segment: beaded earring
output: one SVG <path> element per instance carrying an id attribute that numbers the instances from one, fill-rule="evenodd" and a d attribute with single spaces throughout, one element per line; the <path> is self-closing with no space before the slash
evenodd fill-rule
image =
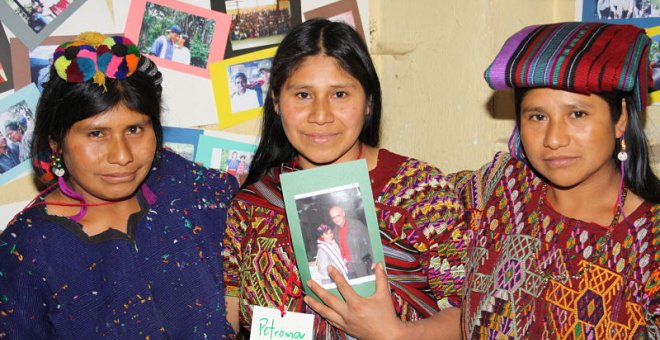
<path id="1" fill-rule="evenodd" d="M 62 161 L 61 156 L 58 154 L 53 154 L 51 157 L 51 169 L 53 173 L 54 174 L 58 177 L 61 177 L 65 175 L 65 170 Z"/>
<path id="2" fill-rule="evenodd" d="M 624 162 L 628 159 L 628 155 L 626 151 L 626 144 L 624 139 L 622 137 L 620 140 L 620 150 L 618 154 L 617 155 L 618 160 L 622 162 Z"/>

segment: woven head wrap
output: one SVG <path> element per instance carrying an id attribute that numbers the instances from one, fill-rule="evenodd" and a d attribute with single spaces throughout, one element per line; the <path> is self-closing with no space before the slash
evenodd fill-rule
<path id="1" fill-rule="evenodd" d="M 96 32 L 87 32 L 79 35 L 77 40 L 61 44 L 54 52 L 53 64 L 59 77 L 68 82 L 85 82 L 91 79 L 97 84 L 105 88 L 105 78 L 124 79 L 132 75 L 137 68 L 141 56 L 137 47 L 127 38 L 118 36 L 106 37 Z"/>
<path id="2" fill-rule="evenodd" d="M 632 93 L 636 112 L 643 112 L 647 106 L 649 82 L 652 82 L 648 56 L 651 41 L 643 29 L 630 25 L 624 25 L 583 22 L 569 22 L 554 24 L 528 26 L 511 36 L 504 44 L 502 48 L 483 75 L 490 87 L 497 90 L 511 88 L 547 87 L 587 94 L 617 90 Z M 520 149 L 519 133 L 516 128 L 509 142 L 511 152 L 517 159 L 525 159 Z"/>
<path id="3" fill-rule="evenodd" d="M 626 92 L 633 92 L 636 108 L 640 113 L 646 109 L 648 94 L 648 87 L 651 77 L 648 56 L 648 51 L 651 41 L 643 29 L 630 25 L 578 22 L 570 22 L 556 24 L 529 26 L 516 33 L 507 40 L 495 59 L 485 72 L 485 78 L 492 89 L 532 87 L 548 87 L 588 94 L 596 92 L 607 92 L 615 90 Z"/>

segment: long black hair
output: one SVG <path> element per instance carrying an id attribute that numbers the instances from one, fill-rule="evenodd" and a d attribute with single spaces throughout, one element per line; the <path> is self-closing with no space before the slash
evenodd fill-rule
<path id="1" fill-rule="evenodd" d="M 52 65 L 49 80 L 44 85 L 44 89 L 38 102 L 36 110 L 36 119 L 31 148 L 31 154 L 33 161 L 33 168 L 39 176 L 45 171 L 39 166 L 39 162 L 48 162 L 52 153 L 50 145 L 51 141 L 61 146 L 67 133 L 76 122 L 89 118 L 112 109 L 121 104 L 132 110 L 149 116 L 157 141 L 157 150 L 162 146 L 163 131 L 160 119 L 162 110 L 161 96 L 162 88 L 160 84 L 162 76 L 153 62 L 142 56 L 138 64 L 138 68 L 132 76 L 119 80 L 106 78 L 105 85 L 107 90 L 92 81 L 82 82 L 68 82 L 60 78 Z"/>
<path id="2" fill-rule="evenodd" d="M 607 102 L 610 110 L 612 124 L 617 123 L 622 113 L 622 104 L 625 99 L 628 116 L 628 123 L 623 137 L 625 141 L 628 158 L 624 163 L 624 183 L 630 190 L 647 201 L 656 204 L 660 203 L 660 179 L 654 174 L 649 161 L 649 145 L 643 129 L 643 124 L 640 115 L 634 104 L 633 94 L 619 91 L 594 93 Z M 521 104 L 525 95 L 530 88 L 517 88 L 515 94 L 516 126 L 520 131 L 521 117 Z M 512 150 L 514 157 L 524 160 L 524 148 L 518 139 L 518 147 Z M 619 161 L 617 155 L 620 150 L 618 139 L 612 155 L 616 165 Z"/>
<path id="3" fill-rule="evenodd" d="M 357 32 L 347 24 L 321 19 L 311 19 L 293 28 L 280 44 L 273 61 L 270 80 L 270 87 L 265 100 L 260 142 L 253 159 L 248 176 L 243 186 L 251 184 L 259 180 L 270 168 L 292 160 L 296 157 L 297 152 L 286 138 L 280 117 L 276 111 L 274 101 L 278 100 L 283 85 L 293 72 L 310 56 L 322 55 L 334 58 L 342 68 L 360 82 L 368 102 L 370 114 L 366 116 L 359 140 L 368 146 L 377 146 L 379 142 L 382 103 L 380 82 L 366 45 Z"/>

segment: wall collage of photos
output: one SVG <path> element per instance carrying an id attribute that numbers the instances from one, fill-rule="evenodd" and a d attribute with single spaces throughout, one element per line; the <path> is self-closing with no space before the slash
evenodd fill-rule
<path id="1" fill-rule="evenodd" d="M 164 145 L 188 159 L 232 174 L 241 182 L 245 179 L 256 147 L 258 130 L 249 134 L 223 131 L 244 122 L 258 119 L 269 87 L 270 69 L 278 44 L 294 25 L 311 18 L 322 17 L 350 24 L 364 36 L 359 8 L 364 8 L 367 0 L 310 0 L 301 5 L 301 0 L 219 0 L 200 1 L 182 0 L 0 0 L 0 126 L 0 197 L 0 216 L 0 230 L 40 189 L 32 177 L 29 150 L 38 98 L 49 75 L 54 50 L 61 44 L 75 39 L 78 32 L 97 31 L 106 35 L 120 35 L 128 38 L 137 45 L 141 53 L 154 61 L 164 75 Z M 14 199 L 2 193 L 15 190 L 17 181 L 30 187 L 31 196 Z M 168 44 L 174 47 L 169 49 L 161 48 Z"/>

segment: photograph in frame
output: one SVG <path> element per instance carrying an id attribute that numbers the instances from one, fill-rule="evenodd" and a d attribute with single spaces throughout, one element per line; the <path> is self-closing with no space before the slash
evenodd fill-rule
<path id="1" fill-rule="evenodd" d="M 365 40 L 365 36 L 359 11 L 356 0 L 342 0 L 314 9 L 303 13 L 305 20 L 309 20 L 315 18 L 325 18 L 331 21 L 345 23 L 352 27 L 359 33 L 363 40 Z"/>
<path id="2" fill-rule="evenodd" d="M 197 145 L 199 140 L 199 136 L 203 134 L 203 129 L 186 128 L 163 126 L 163 146 L 180 155 L 190 161 L 194 161 Z"/>
<path id="3" fill-rule="evenodd" d="M 229 140 L 205 135 L 200 135 L 195 161 L 207 167 L 219 170 L 227 173 L 233 176 L 238 180 L 239 184 L 243 183 L 247 177 L 256 149 L 256 145 Z"/>
<path id="4" fill-rule="evenodd" d="M 621 24 L 625 23 L 635 25 L 641 27 L 651 27 L 660 25 L 660 4 L 653 0 L 620 1 L 610 0 L 577 0 L 581 2 L 576 8 L 582 12 L 578 14 L 582 21 L 589 22 L 597 21 Z"/>
<path id="5" fill-rule="evenodd" d="M 262 112 L 263 103 L 266 99 L 269 86 L 270 70 L 277 47 L 266 49 L 223 60 L 211 65 L 210 69 L 213 89 L 218 116 L 218 122 L 220 130 L 260 116 Z"/>
<path id="6" fill-rule="evenodd" d="M 651 106 L 660 104 L 660 26 L 646 28 L 647 35 L 651 38 L 651 45 L 649 49 L 649 55 L 652 77 L 652 81 L 649 85 L 649 97 Z"/>
<path id="7" fill-rule="evenodd" d="M 10 39 L 13 74 L 15 75 L 14 82 L 16 88 L 21 88 L 33 82 L 41 92 L 43 83 L 48 80 L 50 67 L 52 64 L 52 56 L 56 48 L 63 43 L 75 40 L 77 38 L 74 34 L 65 36 L 55 36 L 46 38 L 37 46 L 32 49 L 27 48 L 20 39 L 14 38 Z M 108 34 L 108 36 L 113 35 L 122 35 L 120 34 Z"/>
<path id="8" fill-rule="evenodd" d="M 178 1 L 152 0 L 133 0 L 130 7 L 125 32 L 126 36 L 137 45 L 141 53 L 148 55 L 155 61 L 157 65 L 197 76 L 209 78 L 209 64 L 223 59 L 231 20 L 229 15 Z"/>
<path id="9" fill-rule="evenodd" d="M 2 70 L 0 76 L 4 81 L 0 81 L 0 93 L 5 92 L 14 88 L 11 52 L 8 39 L 5 31 L 3 25 L 0 25 L 0 67 Z"/>
<path id="10" fill-rule="evenodd" d="M 30 145 L 34 129 L 35 115 L 37 102 L 40 95 L 35 84 L 31 84 L 0 100 L 0 185 L 1 185 L 18 177 L 31 169 L 30 160 Z"/>
<path id="11" fill-rule="evenodd" d="M 307 294 L 319 299 L 309 288 L 305 282 L 312 279 L 341 299 L 341 295 L 327 273 L 327 265 L 333 264 L 360 296 L 370 296 L 375 290 L 375 280 L 374 267 L 376 263 L 384 261 L 383 253 L 366 161 L 362 159 L 354 161 L 339 163 L 310 169 L 284 173 L 280 175 L 286 213 L 301 281 Z"/>
<path id="12" fill-rule="evenodd" d="M 16 37 L 20 39 L 25 45 L 30 50 L 38 46 L 44 39 L 52 34 L 54 30 L 70 17 L 80 6 L 84 4 L 87 0 L 0 0 L 0 21 L 8 27 Z"/>
<path id="13" fill-rule="evenodd" d="M 216 11 L 227 13 L 231 18 L 231 25 L 229 31 L 229 37 L 225 53 L 225 58 L 234 57 L 262 49 L 279 45 L 284 36 L 295 26 L 301 23 L 301 13 L 300 0 L 265 0 L 255 1 L 233 0 L 211 0 L 211 8 Z"/>

